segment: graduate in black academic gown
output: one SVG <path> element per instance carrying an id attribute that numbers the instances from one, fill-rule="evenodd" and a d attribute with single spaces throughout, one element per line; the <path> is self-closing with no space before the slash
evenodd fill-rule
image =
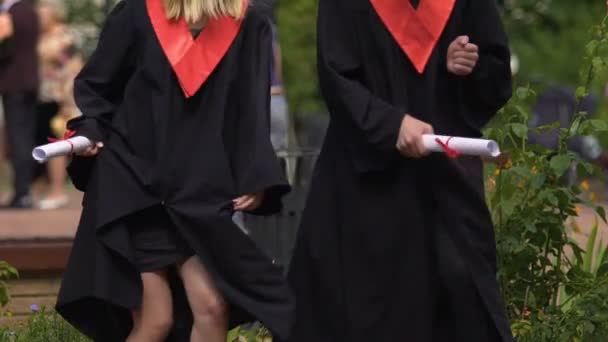
<path id="1" fill-rule="evenodd" d="M 331 120 L 315 172 L 288 278 L 296 293 L 296 323 L 291 342 L 436 341 L 463 342 L 512 341 L 512 336 L 496 279 L 495 242 L 491 218 L 485 203 L 481 160 L 474 158 L 451 159 L 455 151 L 446 146 L 447 153 L 429 154 L 421 143 L 421 134 L 432 133 L 454 136 L 480 137 L 482 128 L 511 96 L 510 54 L 495 0 L 320 0 L 318 23 L 318 65 L 322 92 L 330 112 Z"/>
<path id="2" fill-rule="evenodd" d="M 225 341 L 226 328 L 258 319 L 278 337 L 286 338 L 290 330 L 294 301 L 281 272 L 230 219 L 235 210 L 247 210 L 260 216 L 280 211 L 282 197 L 289 189 L 269 139 L 269 106 L 271 31 L 268 21 L 245 3 L 236 4 L 234 0 L 217 0 L 217 8 L 241 8 L 236 16 L 206 16 L 204 26 L 189 25 L 182 14 L 175 20 L 168 19 L 169 11 L 163 4 L 176 3 L 182 10 L 192 5 L 190 0 L 122 0 L 109 15 L 95 52 L 75 82 L 75 99 L 83 115 L 69 123 L 69 128 L 99 144 L 73 159 L 69 171 L 76 186 L 84 192 L 83 212 L 57 303 L 59 313 L 80 330 L 99 342 L 129 341 L 162 341 L 191 341 L 221 341 Z"/>

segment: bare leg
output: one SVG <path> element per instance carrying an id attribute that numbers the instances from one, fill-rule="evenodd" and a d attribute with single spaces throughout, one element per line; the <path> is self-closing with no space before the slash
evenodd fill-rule
<path id="1" fill-rule="evenodd" d="M 166 271 L 161 271 L 147 272 L 141 274 L 143 285 L 143 290 L 142 305 L 140 309 L 133 312 L 133 328 L 126 342 L 164 342 L 171 329 L 173 316 L 172 311 L 172 294 L 167 280 Z"/>
<path id="2" fill-rule="evenodd" d="M 228 323 L 228 308 L 222 296 L 213 283 L 211 277 L 197 256 L 190 258 L 182 264 L 179 270 L 186 292 L 189 304 L 193 314 L 194 322 L 191 337 L 191 342 L 225 342 L 227 337 Z"/>
<path id="3" fill-rule="evenodd" d="M 50 190 L 47 198 L 50 199 L 60 198 L 65 196 L 65 185 L 67 176 L 66 169 L 67 158 L 65 157 L 52 158 L 52 159 L 48 161 L 48 168 L 50 184 Z"/>
<path id="4" fill-rule="evenodd" d="M 53 210 L 61 208 L 68 204 L 68 198 L 65 192 L 65 184 L 67 176 L 66 168 L 67 162 L 67 157 L 58 157 L 49 160 L 47 167 L 50 181 L 50 188 L 45 198 L 38 203 L 38 208 L 44 210 Z"/>

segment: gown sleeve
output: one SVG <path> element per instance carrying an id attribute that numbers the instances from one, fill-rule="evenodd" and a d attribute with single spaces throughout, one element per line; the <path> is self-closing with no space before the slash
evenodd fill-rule
<path id="1" fill-rule="evenodd" d="M 77 135 L 85 136 L 93 141 L 104 141 L 113 116 L 122 98 L 127 81 L 130 76 L 129 53 L 133 40 L 133 25 L 130 12 L 130 0 L 123 0 L 117 4 L 108 16 L 100 35 L 98 45 L 89 60 L 74 81 L 74 96 L 75 102 L 82 115 L 69 121 L 67 125 L 69 129 L 76 131 Z M 74 156 L 68 166 L 68 173 L 75 187 L 82 191 L 86 191 L 88 180 L 97 158 Z"/>
<path id="2" fill-rule="evenodd" d="M 382 152 L 391 152 L 396 151 L 396 145 L 401 124 L 406 112 L 395 107 L 371 93 L 365 86 L 356 80 L 353 76 L 361 66 L 357 50 L 357 42 L 352 25 L 348 19 L 347 6 L 340 0 L 320 0 L 318 18 L 318 61 L 320 88 L 331 115 L 335 117 L 342 116 L 351 121 L 367 143 Z"/>
<path id="3" fill-rule="evenodd" d="M 465 78 L 463 85 L 463 95 L 466 106 L 465 117 L 468 124 L 475 129 L 479 130 L 488 123 L 500 108 L 505 105 L 512 95 L 512 81 L 510 63 L 510 53 L 508 40 L 501 21 L 496 2 L 492 0 L 471 0 L 469 14 L 472 21 L 469 27 L 471 42 L 479 46 L 479 60 L 472 74 Z"/>
<path id="4" fill-rule="evenodd" d="M 83 115 L 68 122 L 68 128 L 76 131 L 78 135 L 85 136 L 94 141 L 104 141 L 107 134 L 107 130 L 118 105 L 122 100 L 123 93 L 130 74 L 129 52 L 134 40 L 130 0 L 123 0 L 117 4 L 108 17 L 99 37 L 98 45 L 89 60 L 74 81 L 74 96 L 76 103 Z"/>
<path id="5" fill-rule="evenodd" d="M 290 189 L 273 148 L 270 139 L 270 84 L 272 49 L 270 24 L 260 17 L 259 13 L 253 12 L 247 15 L 254 18 L 246 18 L 241 29 L 244 36 L 239 51 L 239 68 L 235 80 L 236 88 L 235 97 L 227 113 L 226 124 L 224 128 L 224 138 L 231 165 L 237 196 L 254 193 L 260 191 L 265 191 L 265 198 L 261 206 L 250 214 L 261 215 L 268 215 L 280 211 L 282 207 L 281 199 Z"/>

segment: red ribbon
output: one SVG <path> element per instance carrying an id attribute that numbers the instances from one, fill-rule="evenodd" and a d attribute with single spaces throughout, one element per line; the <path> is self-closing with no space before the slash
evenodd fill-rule
<path id="1" fill-rule="evenodd" d="M 49 142 L 55 142 L 64 141 L 68 142 L 71 146 L 71 150 L 70 153 L 73 153 L 74 151 L 74 146 L 72 142 L 69 139 L 75 136 L 76 135 L 76 131 L 68 129 L 67 129 L 64 134 L 64 136 L 60 139 L 49 137 L 47 138 Z"/>
<path id="2" fill-rule="evenodd" d="M 454 137 L 449 137 L 445 143 L 440 140 L 442 139 L 436 138 L 435 140 L 442 148 L 446 154 L 449 158 L 455 159 L 459 157 L 461 153 L 453 148 L 449 147 L 449 144 L 450 140 Z"/>

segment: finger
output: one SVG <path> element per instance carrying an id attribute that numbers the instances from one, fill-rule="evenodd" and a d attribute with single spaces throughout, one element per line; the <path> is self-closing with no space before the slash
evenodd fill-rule
<path id="1" fill-rule="evenodd" d="M 452 58 L 454 59 L 465 58 L 463 59 L 477 60 L 479 57 L 477 52 L 470 52 L 462 50 L 458 50 L 460 51 L 455 52 Z"/>
<path id="2" fill-rule="evenodd" d="M 97 154 L 98 150 L 96 147 L 90 147 L 86 149 L 81 155 L 87 157 L 93 156 Z"/>
<path id="3" fill-rule="evenodd" d="M 464 47 L 465 46 L 469 43 L 469 37 L 465 35 L 461 36 L 460 36 L 456 39 L 459 44 Z"/>
<path id="4" fill-rule="evenodd" d="M 477 53 L 479 51 L 479 47 L 477 45 L 470 43 L 469 43 L 464 46 L 464 50 L 468 52 L 473 52 Z"/>
<path id="5" fill-rule="evenodd" d="M 472 72 L 473 69 L 475 65 L 473 64 L 475 63 L 466 62 L 462 62 L 464 63 L 455 63 L 455 68 L 457 69 L 461 69 L 465 72 L 468 73 Z"/>
<path id="6" fill-rule="evenodd" d="M 469 67 L 469 68 L 473 68 L 476 64 L 476 60 L 472 60 L 463 58 L 459 58 L 455 60 L 454 61 L 454 65 L 459 65 Z"/>
<path id="7" fill-rule="evenodd" d="M 254 200 L 253 198 L 248 198 L 236 208 L 236 210 L 243 211 L 247 210 L 251 210 L 252 202 L 253 204 Z"/>
<path id="8" fill-rule="evenodd" d="M 426 147 L 422 139 L 420 139 L 416 146 L 417 150 L 417 154 L 422 157 L 422 156 L 426 156 L 430 154 L 430 152 Z"/>
<path id="9" fill-rule="evenodd" d="M 400 140 L 397 144 L 397 149 L 402 155 L 406 155 L 405 154 L 407 150 L 407 146 Z"/>
<path id="10" fill-rule="evenodd" d="M 242 196 L 233 200 L 233 201 L 235 208 L 242 205 L 242 203 L 243 203 L 247 200 L 247 196 Z"/>
<path id="11" fill-rule="evenodd" d="M 423 133 L 421 134 L 434 134 L 434 130 L 432 126 L 427 124 L 423 126 Z"/>
<path id="12" fill-rule="evenodd" d="M 256 195 L 256 197 L 252 202 L 248 209 L 246 210 L 253 211 L 251 210 L 256 210 L 261 204 L 262 200 L 258 197 Z"/>
<path id="13" fill-rule="evenodd" d="M 418 158 L 419 156 L 419 154 L 417 148 L 416 149 L 415 145 L 410 145 L 404 150 L 403 155 L 410 158 Z"/>
<path id="14" fill-rule="evenodd" d="M 472 69 L 473 68 L 458 64 L 454 64 L 452 68 L 452 71 L 456 74 L 461 76 L 470 74 L 472 71 Z"/>

